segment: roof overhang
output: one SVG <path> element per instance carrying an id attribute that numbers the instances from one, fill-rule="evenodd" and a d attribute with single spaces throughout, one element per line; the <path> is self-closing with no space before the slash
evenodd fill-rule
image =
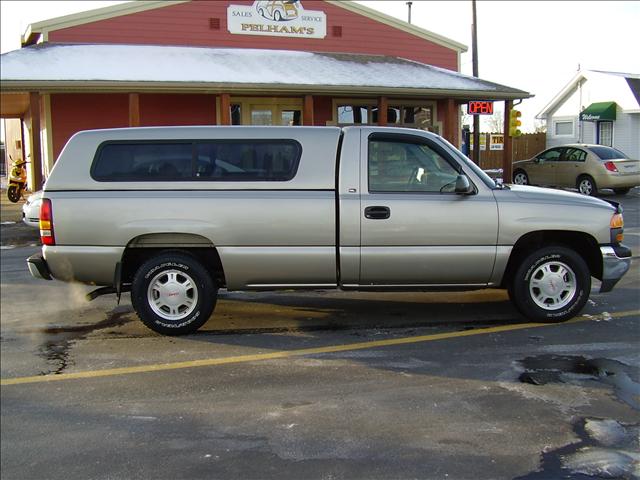
<path id="1" fill-rule="evenodd" d="M 375 55 L 339 54 L 276 50 L 236 49 L 126 45 L 71 45 L 45 44 L 21 49 L 1 56 L 0 85 L 3 91 L 39 91 L 44 92 L 67 91 L 160 91 L 212 93 L 231 91 L 241 93 L 284 93 L 410 96 L 495 100 L 528 98 L 533 96 L 527 92 L 440 68 L 400 58 Z"/>
<path id="2" fill-rule="evenodd" d="M 580 121 L 615 121 L 616 117 L 617 103 L 612 101 L 610 102 L 599 102 L 593 103 L 583 110 L 580 114 Z"/>
<path id="3" fill-rule="evenodd" d="M 441 97 L 469 100 L 509 100 L 534 97 L 526 92 L 520 94 L 493 92 L 485 92 L 474 90 L 456 90 L 431 88 L 346 86 L 295 84 L 279 85 L 260 83 L 169 82 L 139 82 L 57 81 L 44 82 L 40 81 L 1 81 L 2 92 L 24 92 L 37 91 L 43 93 L 90 93 L 142 92 L 153 93 L 195 93 L 216 94 L 223 93 L 272 95 L 293 94 L 324 94 L 356 96 L 369 96 L 376 95 L 406 97 L 443 98 Z"/>

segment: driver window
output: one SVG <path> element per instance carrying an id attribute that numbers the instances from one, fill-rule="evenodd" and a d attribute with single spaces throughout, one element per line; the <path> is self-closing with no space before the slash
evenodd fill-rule
<path id="1" fill-rule="evenodd" d="M 383 139 L 369 141 L 368 156 L 368 179 L 370 192 L 416 192 L 435 193 L 454 192 L 455 184 L 458 173 L 450 163 L 438 153 L 427 145 Z"/>

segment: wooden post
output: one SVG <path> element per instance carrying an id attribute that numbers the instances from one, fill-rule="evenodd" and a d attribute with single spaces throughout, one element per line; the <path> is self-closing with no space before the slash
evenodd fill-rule
<path id="1" fill-rule="evenodd" d="M 447 99 L 446 108 L 445 133 L 444 137 L 452 144 L 458 149 L 458 138 L 459 134 L 458 129 L 458 113 L 456 109 L 457 105 L 454 99 L 451 98 Z"/>
<path id="2" fill-rule="evenodd" d="M 513 140 L 509 135 L 510 113 L 513 107 L 513 100 L 505 100 L 504 117 L 504 134 L 503 157 L 502 161 L 503 177 L 502 176 L 504 183 L 512 183 L 512 169 L 513 147 Z"/>
<path id="3" fill-rule="evenodd" d="M 304 98 L 303 116 L 303 120 L 302 124 L 306 126 L 314 126 L 314 106 L 313 95 L 305 95 Z"/>
<path id="4" fill-rule="evenodd" d="M 378 100 L 378 125 L 383 126 L 387 126 L 388 122 L 387 111 L 388 113 L 388 102 L 387 97 L 381 96 Z"/>
<path id="5" fill-rule="evenodd" d="M 221 108 L 220 117 L 221 125 L 231 125 L 230 94 L 226 93 L 222 93 L 220 96 L 220 110 Z"/>
<path id="6" fill-rule="evenodd" d="M 31 190 L 36 191 L 42 189 L 43 181 L 41 133 L 41 118 L 40 95 L 38 92 L 30 92 L 29 97 L 29 112 L 31 120 L 31 127 L 29 135 L 31 158 L 31 164 L 33 175 L 34 184 Z"/>
<path id="7" fill-rule="evenodd" d="M 129 127 L 140 127 L 140 116 L 139 97 L 139 93 L 129 93 Z"/>

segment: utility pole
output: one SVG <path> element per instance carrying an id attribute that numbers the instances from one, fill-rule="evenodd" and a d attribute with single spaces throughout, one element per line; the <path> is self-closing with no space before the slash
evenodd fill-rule
<path id="1" fill-rule="evenodd" d="M 478 57 L 477 34 L 476 0 L 472 0 L 472 59 L 473 77 L 479 77 L 478 66 Z M 479 115 L 473 115 L 473 151 L 472 160 L 478 165 L 480 165 L 480 119 Z"/>
<path id="2" fill-rule="evenodd" d="M 412 1 L 407 1 L 406 4 L 408 7 L 408 23 L 411 24 L 411 13 Z"/>

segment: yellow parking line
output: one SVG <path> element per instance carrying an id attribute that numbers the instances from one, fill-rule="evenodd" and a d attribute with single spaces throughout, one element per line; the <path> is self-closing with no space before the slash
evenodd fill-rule
<path id="1" fill-rule="evenodd" d="M 108 369 L 49 375 L 0 379 L 0 385 L 4 386 L 33 383 L 92 378 L 161 371 L 202 367 L 260 361 L 318 354 L 368 349 L 388 346 L 408 344 L 472 336 L 557 325 L 544 323 L 527 323 L 478 329 L 419 336 L 407 337 L 329 346 L 257 354 L 204 359 L 180 362 Z M 640 315 L 640 309 L 622 312 L 578 317 L 566 323 L 630 316 Z"/>

